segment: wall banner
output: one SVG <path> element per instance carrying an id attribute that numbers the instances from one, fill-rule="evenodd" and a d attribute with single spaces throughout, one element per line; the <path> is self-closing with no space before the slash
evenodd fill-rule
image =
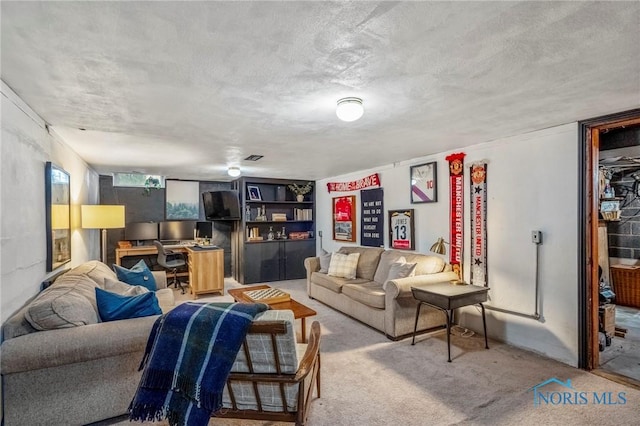
<path id="1" fill-rule="evenodd" d="M 383 197 L 383 188 L 361 190 L 360 195 L 362 208 L 361 212 L 361 233 L 360 244 L 363 246 L 384 247 L 384 220 Z"/>
<path id="2" fill-rule="evenodd" d="M 464 239 L 463 230 L 463 204 L 464 196 L 463 192 L 464 186 L 463 176 L 464 172 L 464 153 L 456 153 L 450 155 L 445 158 L 449 163 L 450 179 L 450 260 L 454 272 L 458 274 L 460 280 L 463 280 L 462 268 Z"/>
<path id="3" fill-rule="evenodd" d="M 329 193 L 333 192 L 344 192 L 355 191 L 370 187 L 376 186 L 380 186 L 380 178 L 378 173 L 376 173 L 371 175 L 364 178 L 349 182 L 331 182 L 327 183 L 327 188 Z"/>
<path id="4" fill-rule="evenodd" d="M 487 164 L 481 163 L 471 165 L 470 170 L 471 206 L 471 255 L 472 259 L 471 270 L 471 284 L 481 286 L 488 286 L 487 255 L 487 226 L 486 222 L 487 216 L 487 183 L 486 179 L 487 169 Z"/>

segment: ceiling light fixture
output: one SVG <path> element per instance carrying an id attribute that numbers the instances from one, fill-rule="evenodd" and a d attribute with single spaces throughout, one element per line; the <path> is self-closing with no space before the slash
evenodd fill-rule
<path id="1" fill-rule="evenodd" d="M 233 167 L 229 167 L 227 171 L 228 175 L 232 177 L 236 177 L 240 176 L 241 172 L 239 167 L 231 166 Z"/>
<path id="2" fill-rule="evenodd" d="M 355 121 L 362 117 L 364 110 L 363 103 L 362 99 L 354 97 L 347 97 L 339 100 L 337 102 L 336 114 L 340 120 L 347 122 Z"/>

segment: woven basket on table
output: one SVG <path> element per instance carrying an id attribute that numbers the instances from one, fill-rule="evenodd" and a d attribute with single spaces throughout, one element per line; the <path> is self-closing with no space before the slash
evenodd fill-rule
<path id="1" fill-rule="evenodd" d="M 611 267 L 611 272 L 614 292 L 616 296 L 616 304 L 640 308 L 640 267 L 633 267 L 616 265 Z"/>

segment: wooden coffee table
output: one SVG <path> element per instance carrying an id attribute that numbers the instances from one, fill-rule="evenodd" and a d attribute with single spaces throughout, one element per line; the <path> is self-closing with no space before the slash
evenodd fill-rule
<path id="1" fill-rule="evenodd" d="M 306 325 L 305 318 L 317 315 L 317 312 L 293 299 L 290 299 L 289 301 L 277 303 L 269 304 L 270 307 L 275 310 L 289 310 L 293 311 L 295 319 L 301 319 L 301 339 L 304 344 L 306 341 Z M 233 297 L 234 301 L 244 303 L 255 303 L 243 293 L 254 290 L 267 289 L 272 287 L 265 285 L 259 285 L 244 288 L 230 289 L 228 290 L 228 294 Z"/>

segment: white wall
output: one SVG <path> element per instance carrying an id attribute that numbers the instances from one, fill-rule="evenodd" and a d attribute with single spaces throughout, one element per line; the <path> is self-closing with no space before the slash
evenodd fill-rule
<path id="1" fill-rule="evenodd" d="M 99 258 L 99 232 L 94 230 L 90 231 L 79 229 L 79 204 L 96 204 L 98 200 L 98 175 L 73 151 L 58 138 L 48 133 L 44 121 L 21 100 L 5 83 L 1 82 L 2 103 L 0 165 L 0 320 L 3 322 L 39 291 L 41 282 L 49 275 L 46 271 L 45 202 L 45 162 L 50 161 L 68 171 L 71 177 L 72 231 L 71 262 L 64 265 L 61 269 L 75 266 L 87 260 Z"/>
<path id="2" fill-rule="evenodd" d="M 468 283 L 470 276 L 469 164 L 483 160 L 487 162 L 488 205 L 487 209 L 488 277 L 490 289 L 490 305 L 529 314 L 534 313 L 536 247 L 531 241 L 531 230 L 543 231 L 543 243 L 539 248 L 540 321 L 487 310 L 487 324 L 490 337 L 537 352 L 574 366 L 578 364 L 578 280 L 577 276 L 578 242 L 578 125 L 573 123 L 466 148 L 460 151 L 465 152 L 465 229 L 464 276 Z M 384 196 L 385 224 L 385 247 L 389 242 L 386 210 L 415 208 L 416 251 L 426 253 L 439 236 L 449 239 L 448 163 L 444 159 L 451 151 L 402 163 L 329 178 L 318 182 L 317 207 L 317 231 L 323 231 L 323 248 L 329 251 L 337 250 L 344 242 L 332 241 L 332 198 L 341 195 L 357 195 L 357 226 L 358 244 L 360 235 L 360 206 L 359 191 L 328 194 L 325 183 L 356 180 L 375 172 L 380 173 Z M 438 203 L 410 204 L 409 166 L 437 160 Z M 479 308 L 465 308 L 461 324 L 482 331 Z"/>

